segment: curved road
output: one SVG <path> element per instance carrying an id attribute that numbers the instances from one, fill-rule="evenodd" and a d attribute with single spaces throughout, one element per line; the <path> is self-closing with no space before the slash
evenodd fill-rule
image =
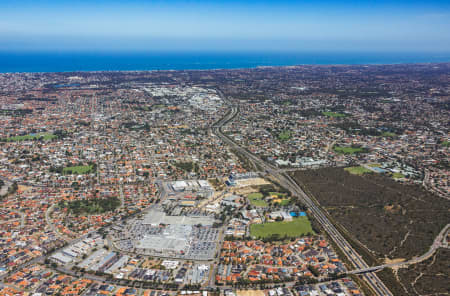
<path id="1" fill-rule="evenodd" d="M 432 256 L 436 251 L 440 247 L 446 248 L 450 248 L 446 245 L 441 244 L 448 234 L 449 228 L 450 228 L 450 224 L 447 224 L 436 237 L 433 243 L 427 252 L 420 256 L 411 259 L 407 261 L 395 263 L 381 265 L 367 268 L 363 269 L 358 269 L 348 272 L 351 274 L 360 274 L 380 270 L 385 268 L 402 267 L 407 267 L 405 266 L 416 264 L 426 260 Z"/>

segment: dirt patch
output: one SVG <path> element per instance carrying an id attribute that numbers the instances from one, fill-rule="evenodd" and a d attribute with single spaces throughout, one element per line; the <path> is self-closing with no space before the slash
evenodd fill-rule
<path id="1" fill-rule="evenodd" d="M 31 189 L 33 187 L 22 185 L 18 185 L 18 191 L 23 192 L 25 192 Z"/>
<path id="2" fill-rule="evenodd" d="M 238 290 L 237 292 L 237 296 L 265 296 L 265 295 L 264 291 L 260 290 Z"/>
<path id="3" fill-rule="evenodd" d="M 387 264 L 391 264 L 403 262 L 406 260 L 403 258 L 397 258 L 393 259 L 385 258 L 384 263 Z"/>
<path id="4" fill-rule="evenodd" d="M 387 213 L 394 214 L 402 212 L 402 208 L 401 206 L 397 204 L 392 204 L 394 205 L 388 205 L 384 206 L 384 209 Z"/>
<path id="5" fill-rule="evenodd" d="M 237 186 L 238 187 L 257 186 L 272 184 L 266 180 L 262 178 L 252 178 L 248 179 L 236 180 Z"/>
<path id="6" fill-rule="evenodd" d="M 258 189 L 253 187 L 245 187 L 243 188 L 237 188 L 233 189 L 233 191 L 235 194 L 245 196 L 249 194 L 254 192 L 258 192 Z"/>

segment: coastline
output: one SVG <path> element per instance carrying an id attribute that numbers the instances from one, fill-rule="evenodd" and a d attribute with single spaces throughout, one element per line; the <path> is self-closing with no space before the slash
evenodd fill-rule
<path id="1" fill-rule="evenodd" d="M 377 53 L 361 52 L 357 53 L 349 52 L 306 52 L 302 53 L 292 52 L 159 52 L 153 53 L 135 52 L 13 52 L 0 52 L 0 74 L 19 73 L 109 72 L 139 72 L 158 71 L 233 70 L 260 69 L 276 67 L 303 66 L 356 66 L 385 65 L 418 64 L 437 64 L 450 62 L 450 53 Z"/>

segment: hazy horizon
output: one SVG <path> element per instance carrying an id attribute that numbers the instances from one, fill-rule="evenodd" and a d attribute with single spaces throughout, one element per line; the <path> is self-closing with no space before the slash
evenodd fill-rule
<path id="1" fill-rule="evenodd" d="M 0 3 L 0 51 L 101 51 L 105 52 L 136 51 L 261 51 L 297 52 L 314 51 L 394 52 L 450 52 L 450 3 L 443 1 L 364 1 L 324 1 L 317 3 L 302 1 L 146 1 L 139 0 L 127 1 L 70 1 L 66 0 L 20 1 L 5 0 Z"/>

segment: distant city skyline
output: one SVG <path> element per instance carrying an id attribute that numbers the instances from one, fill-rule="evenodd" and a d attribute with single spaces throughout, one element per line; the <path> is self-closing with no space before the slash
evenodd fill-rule
<path id="1" fill-rule="evenodd" d="M 318 4 L 305 1 L 108 1 L 59 1 L 19 1 L 3 0 L 0 4 L 0 51 L 9 51 L 184 51 L 188 50 L 239 51 L 389 51 L 412 52 L 417 51 L 450 52 L 450 5 L 448 1 L 345 1 L 322 1 Z"/>

